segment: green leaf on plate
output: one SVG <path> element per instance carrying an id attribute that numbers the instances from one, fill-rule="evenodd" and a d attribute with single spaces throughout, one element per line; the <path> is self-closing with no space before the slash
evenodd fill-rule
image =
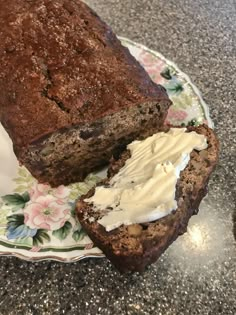
<path id="1" fill-rule="evenodd" d="M 26 177 L 27 175 L 27 171 L 24 167 L 20 167 L 18 170 L 18 174 L 22 177 Z"/>
<path id="2" fill-rule="evenodd" d="M 166 67 L 165 67 L 161 73 L 160 73 L 162 77 L 166 79 L 167 80 L 171 80 L 172 78 L 171 71 L 170 73 L 170 68 Z"/>
<path id="3" fill-rule="evenodd" d="M 192 119 L 192 120 L 188 122 L 188 126 L 195 126 L 196 127 L 200 125 L 199 121 L 195 120 L 197 119 Z"/>
<path id="4" fill-rule="evenodd" d="M 16 226 L 16 227 L 21 225 L 24 224 L 24 215 L 22 214 L 13 214 L 15 215 L 11 215 L 7 217 L 8 223 L 8 225 L 11 225 Z"/>
<path id="5" fill-rule="evenodd" d="M 71 205 L 71 216 L 74 218 L 76 215 L 76 206 L 77 200 L 75 200 L 75 202 L 71 203 L 73 202 L 68 203 Z"/>
<path id="6" fill-rule="evenodd" d="M 6 232 L 6 228 L 4 227 L 0 227 L 0 236 L 6 235 L 5 234 Z"/>
<path id="7" fill-rule="evenodd" d="M 25 205 L 30 199 L 28 192 L 26 192 L 21 195 L 17 193 L 6 195 L 2 197 L 2 199 L 6 205 L 11 206 L 12 206 L 12 211 L 16 211 L 25 207 Z"/>
<path id="8" fill-rule="evenodd" d="M 69 197 L 70 200 L 78 199 L 81 196 L 85 194 L 92 188 L 96 185 L 96 183 L 100 181 L 101 179 L 101 178 L 95 175 L 91 174 L 89 174 L 86 178 L 84 182 L 75 183 L 70 185 L 69 187 L 71 190 Z"/>
<path id="9" fill-rule="evenodd" d="M 77 242 L 81 241 L 87 234 L 86 233 L 83 229 L 80 223 L 78 221 L 75 229 L 72 235 L 72 238 Z"/>
<path id="10" fill-rule="evenodd" d="M 1 207 L 0 210 L 0 225 L 6 225 L 8 221 L 7 216 L 9 213 L 9 209 L 3 208 L 5 207 Z"/>
<path id="11" fill-rule="evenodd" d="M 24 198 L 25 203 L 27 203 L 30 199 L 29 193 L 28 192 L 24 192 L 22 195 L 23 200 Z"/>
<path id="12" fill-rule="evenodd" d="M 17 177 L 12 180 L 16 183 L 16 189 L 15 187 L 14 191 L 21 193 L 30 189 L 30 188 L 33 184 L 35 181 L 35 180 L 25 167 L 19 167 Z"/>
<path id="13" fill-rule="evenodd" d="M 15 183 L 20 184 L 24 184 L 25 180 L 24 178 L 20 177 L 16 178 L 14 180 Z"/>
<path id="14" fill-rule="evenodd" d="M 25 203 L 25 201 L 21 195 L 16 193 L 15 194 L 11 194 L 3 196 L 2 198 L 5 203 L 9 205 L 17 205 L 21 203 Z"/>
<path id="15" fill-rule="evenodd" d="M 74 200 L 78 198 L 78 194 L 79 195 L 77 190 L 71 190 L 69 197 L 70 200 Z"/>
<path id="16" fill-rule="evenodd" d="M 93 174 L 90 174 L 86 177 L 85 182 L 88 183 L 90 185 L 92 185 L 100 181 L 101 179 L 100 177 Z"/>
<path id="17" fill-rule="evenodd" d="M 22 237 L 24 238 L 20 238 L 16 239 L 15 243 L 16 242 L 19 246 L 19 244 L 31 246 L 33 245 L 33 238 L 31 237 Z"/>
<path id="18" fill-rule="evenodd" d="M 82 240 L 86 235 L 86 232 L 81 228 L 73 232 L 72 237 L 76 242 L 78 242 Z"/>
<path id="19" fill-rule="evenodd" d="M 47 232 L 47 231 L 43 229 L 39 229 L 33 238 L 33 246 L 34 246 L 38 247 L 40 244 L 44 244 L 46 240 L 47 243 L 48 242 L 50 241 L 50 237 Z"/>
<path id="20" fill-rule="evenodd" d="M 24 208 L 24 204 L 18 204 L 20 205 L 13 206 L 11 209 L 12 212 L 15 212 L 19 210 Z"/>
<path id="21" fill-rule="evenodd" d="M 186 109 L 192 105 L 193 100 L 190 94 L 186 93 L 182 93 L 178 95 L 174 94 L 171 95 L 171 99 L 173 103 L 175 108 L 182 109 Z"/>
<path id="22" fill-rule="evenodd" d="M 17 186 L 14 190 L 14 192 L 19 193 L 23 193 L 29 188 L 24 184 Z"/>
<path id="23" fill-rule="evenodd" d="M 60 240 L 62 241 L 63 240 L 68 236 L 72 227 L 72 224 L 68 221 L 66 221 L 64 225 L 64 226 L 57 230 L 55 230 L 52 232 L 53 236 L 54 236 Z"/>
<path id="24" fill-rule="evenodd" d="M 174 82 L 170 82 L 169 84 L 164 85 L 167 91 L 170 95 L 173 94 L 177 94 L 181 93 L 184 89 L 183 84 L 179 81 L 175 80 Z"/>

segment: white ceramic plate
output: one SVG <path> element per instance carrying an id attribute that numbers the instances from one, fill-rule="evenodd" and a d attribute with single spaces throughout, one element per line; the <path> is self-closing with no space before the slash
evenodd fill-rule
<path id="1" fill-rule="evenodd" d="M 75 200 L 90 189 L 104 173 L 89 175 L 84 182 L 60 187 L 53 189 L 47 185 L 39 184 L 24 167 L 20 167 L 13 152 L 11 141 L 2 126 L 0 125 L 0 222 L 0 255 L 12 255 L 23 259 L 32 261 L 49 259 L 66 262 L 72 262 L 87 257 L 103 257 L 102 252 L 94 246 L 90 239 L 84 232 L 76 218 L 74 212 Z M 121 38 L 123 45 L 127 46 L 136 59 L 142 64 L 155 82 L 165 86 L 169 95 L 173 102 L 166 121 L 174 125 L 196 125 L 205 122 L 212 127 L 212 123 L 209 117 L 208 108 L 201 97 L 199 91 L 191 82 L 188 76 L 181 72 L 177 66 L 159 53 L 150 50 L 125 38 Z"/>

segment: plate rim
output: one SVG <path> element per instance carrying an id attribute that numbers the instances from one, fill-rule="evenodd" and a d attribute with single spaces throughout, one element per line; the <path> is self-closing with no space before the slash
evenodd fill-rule
<path id="1" fill-rule="evenodd" d="M 136 42 L 127 38 L 122 36 L 118 36 L 121 42 L 125 42 L 129 43 L 129 44 L 140 48 L 163 60 L 169 65 L 175 68 L 183 77 L 190 85 L 194 92 L 196 94 L 200 101 L 205 117 L 208 122 L 210 128 L 214 129 L 214 123 L 212 119 L 210 117 L 209 107 L 202 97 L 202 93 L 200 91 L 187 74 L 180 69 L 176 63 L 172 61 L 167 58 L 161 53 L 152 49 L 151 49 L 144 45 Z"/>

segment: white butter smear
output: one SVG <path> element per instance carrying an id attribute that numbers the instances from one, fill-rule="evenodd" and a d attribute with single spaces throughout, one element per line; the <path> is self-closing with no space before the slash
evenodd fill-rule
<path id="1" fill-rule="evenodd" d="M 96 211 L 108 209 L 108 213 L 101 218 L 98 222 L 105 227 L 106 231 L 110 231 L 122 225 L 126 225 L 149 222 L 162 218 L 177 209 L 177 203 L 175 197 L 176 184 L 181 172 L 187 165 L 190 158 L 190 154 L 194 149 L 199 151 L 207 148 L 207 142 L 206 137 L 195 132 L 185 132 L 186 128 L 171 128 L 167 133 L 163 132 L 158 133 L 142 141 L 135 141 L 128 145 L 128 150 L 130 150 L 131 156 L 126 162 L 123 168 L 111 179 L 109 187 L 101 186 L 97 187 L 93 196 L 85 201 L 92 204 Z"/>

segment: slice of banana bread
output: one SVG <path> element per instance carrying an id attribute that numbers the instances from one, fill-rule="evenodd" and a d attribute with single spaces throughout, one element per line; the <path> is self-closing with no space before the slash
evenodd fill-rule
<path id="1" fill-rule="evenodd" d="M 83 227 L 93 241 L 104 253 L 119 270 L 124 272 L 129 271 L 143 271 L 146 266 L 156 261 L 159 257 L 178 236 L 186 232 L 188 222 L 191 216 L 197 213 L 200 202 L 207 192 L 207 186 L 209 178 L 217 162 L 219 147 L 218 142 L 214 133 L 211 129 L 204 125 L 197 127 L 188 127 L 188 131 L 195 131 L 206 136 L 208 144 L 208 148 L 199 152 L 195 150 L 192 151 L 188 165 L 181 173 L 176 188 L 176 198 L 178 207 L 176 211 L 156 221 L 150 223 L 136 224 L 126 226 L 122 226 L 109 232 L 101 225 L 97 221 L 101 216 L 100 212 L 95 210 L 87 203 L 83 200 L 93 195 L 94 189 L 92 190 L 77 203 L 77 213 L 80 221 Z M 123 167 L 126 161 L 130 156 L 130 152 L 126 150 L 118 160 L 112 160 L 109 170 L 109 178 L 101 184 L 109 184 L 109 180 Z"/>
<path id="2" fill-rule="evenodd" d="M 0 57 L 1 61 L 0 84 L 0 120 L 12 139 L 15 153 L 18 158 L 38 180 L 55 186 L 81 180 L 90 172 L 109 161 L 112 155 L 140 135 L 150 135 L 161 127 L 171 103 L 164 88 L 153 83 L 141 65 L 132 57 L 127 48 L 123 47 L 110 28 L 85 4 L 78 0 L 31 0 L 12 0 L 10 1 L 0 1 Z"/>

